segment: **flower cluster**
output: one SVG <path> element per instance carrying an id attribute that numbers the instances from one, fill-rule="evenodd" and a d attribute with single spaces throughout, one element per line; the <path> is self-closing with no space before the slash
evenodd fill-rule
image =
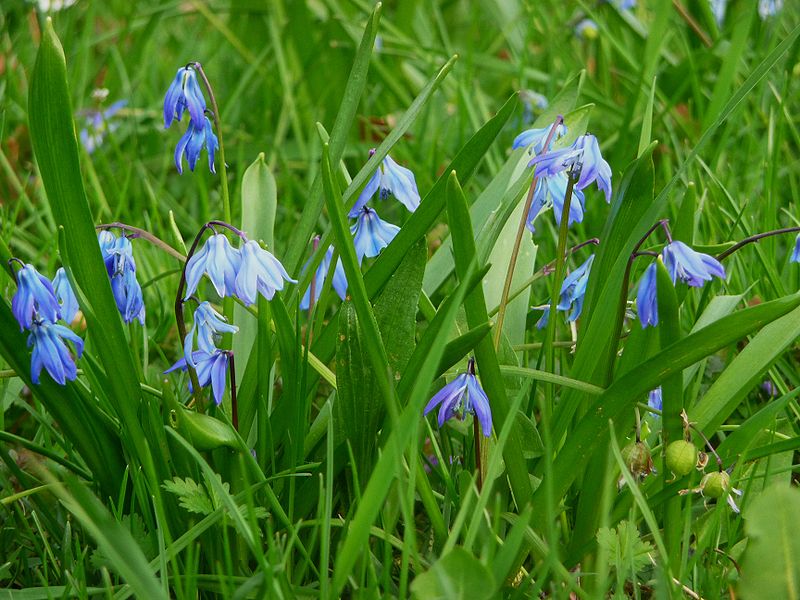
<path id="1" fill-rule="evenodd" d="M 111 284 L 112 290 L 117 307 L 121 314 L 124 322 L 128 324 L 137 318 L 143 326 L 145 322 L 145 308 L 141 287 L 136 278 L 136 266 L 131 241 L 124 235 L 118 237 L 106 229 L 98 233 L 98 240 Z"/>
<path id="2" fill-rule="evenodd" d="M 470 358 L 468 363 L 467 372 L 461 374 L 435 394 L 424 409 L 424 416 L 440 405 L 437 422 L 440 428 L 446 421 L 455 416 L 459 416 L 463 421 L 468 413 L 474 414 L 477 418 L 484 436 L 490 437 L 492 430 L 492 416 L 487 395 L 481 387 L 475 374 L 474 359 Z"/>
<path id="3" fill-rule="evenodd" d="M 376 211 L 367 205 L 377 191 L 380 199 L 385 200 L 391 195 L 413 213 L 419 205 L 420 198 L 413 172 L 399 164 L 387 155 L 373 174 L 348 214 L 349 217 L 357 220 L 351 226 L 350 231 L 354 238 L 355 252 L 360 265 L 364 258 L 374 258 L 391 242 L 400 230 L 398 226 L 382 220 Z M 329 247 L 314 276 L 314 295 L 313 302 L 317 301 L 330 268 L 333 255 L 333 247 Z M 333 279 L 333 287 L 341 299 L 345 298 L 348 284 L 340 258 L 336 263 Z M 306 291 L 300 305 L 301 309 L 308 310 L 311 304 L 311 286 Z M 371 149 L 370 156 L 375 153 L 375 149 Z"/>
<path id="4" fill-rule="evenodd" d="M 185 155 L 190 168 L 193 172 L 201 152 L 205 148 L 208 154 L 208 161 L 210 172 L 215 173 L 214 160 L 215 152 L 219 146 L 217 138 L 213 131 L 211 122 L 205 114 L 206 108 L 206 101 L 197 79 L 196 64 L 190 64 L 178 69 L 177 73 L 164 98 L 163 111 L 165 128 L 169 128 L 173 121 L 180 121 L 185 111 L 190 114 L 189 124 L 185 133 L 180 139 L 176 147 L 174 157 L 176 167 L 179 173 L 183 173 L 183 156 Z"/>
<path id="5" fill-rule="evenodd" d="M 697 252 L 682 242 L 678 241 L 671 241 L 663 250 L 659 257 L 667 269 L 674 285 L 679 280 L 693 287 L 701 287 L 715 276 L 721 279 L 725 279 L 726 275 L 724 268 L 718 260 L 709 255 Z M 656 274 L 657 264 L 653 262 L 646 270 L 639 284 L 637 296 L 637 309 L 642 328 L 658 325 L 657 278 Z"/>
<path id="6" fill-rule="evenodd" d="M 74 380 L 77 375 L 77 367 L 66 343 L 68 341 L 72 343 L 77 357 L 80 358 L 84 348 L 83 340 L 67 327 L 56 322 L 62 318 L 68 323 L 73 320 L 78 310 L 77 300 L 66 276 L 64 269 L 60 268 L 52 282 L 38 272 L 33 265 L 21 263 L 22 267 L 16 274 L 17 290 L 12 299 L 12 312 L 20 326 L 20 331 L 29 330 L 27 345 L 32 348 L 31 367 L 31 378 L 34 384 L 39 384 L 42 368 L 46 369 L 54 381 L 63 386 L 67 380 Z"/>
<path id="7" fill-rule="evenodd" d="M 85 127 L 79 132 L 79 137 L 84 147 L 89 154 L 93 153 L 104 141 L 107 134 L 116 130 L 119 124 L 112 121 L 116 116 L 127 104 L 127 100 L 119 100 L 104 110 L 95 110 L 87 111 L 84 115 L 84 119 Z"/>
<path id="8" fill-rule="evenodd" d="M 246 306 L 254 305 L 259 294 L 270 301 L 276 292 L 283 289 L 286 281 L 295 283 L 278 259 L 254 240 L 248 240 L 245 234 L 227 225 L 228 229 L 236 232 L 242 242 L 241 248 L 234 248 L 224 234 L 214 232 L 199 250 L 190 256 L 185 267 L 186 290 L 183 300 L 188 301 L 196 291 L 203 276 L 207 275 L 220 298 L 235 296 Z M 196 370 L 198 382 L 201 387 L 211 385 L 215 403 L 220 404 L 224 397 L 228 367 L 232 356 L 232 352 L 217 347 L 218 338 L 225 333 L 235 333 L 239 328 L 229 323 L 206 301 L 202 301 L 194 312 L 192 327 L 184 338 L 184 355 L 164 373 L 180 370 L 185 371 L 190 367 Z"/>

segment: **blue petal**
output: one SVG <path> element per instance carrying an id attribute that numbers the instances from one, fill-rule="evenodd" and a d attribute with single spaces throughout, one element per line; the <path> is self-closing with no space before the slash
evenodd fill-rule
<path id="1" fill-rule="evenodd" d="M 800 262 L 800 234 L 798 234 L 795 241 L 795 245 L 792 253 L 790 258 L 790 262 Z"/>
<path id="2" fill-rule="evenodd" d="M 391 194 L 411 212 L 414 212 L 420 204 L 420 198 L 413 172 L 408 169 L 399 165 L 391 157 L 387 155 L 384 160 L 384 175 L 382 179 L 381 185 L 391 192 Z"/>
<path id="3" fill-rule="evenodd" d="M 431 399 L 424 409 L 423 414 L 426 415 L 440 404 L 456 395 L 463 393 L 466 387 L 466 374 L 461 374 L 452 381 L 441 388 Z"/>
<path id="4" fill-rule="evenodd" d="M 178 103 L 183 94 L 182 85 L 184 68 L 180 68 L 177 72 L 175 78 L 169 87 L 164 99 L 163 112 L 165 128 L 169 127 L 175 118 Z"/>
<path id="5" fill-rule="evenodd" d="M 490 437 L 492 432 L 492 414 L 487 396 L 474 375 L 468 375 L 467 380 L 469 402 L 471 408 L 479 422 L 484 436 Z"/>
<path id="6" fill-rule="evenodd" d="M 223 400 L 226 386 L 226 382 L 228 361 L 228 353 L 220 351 L 215 357 L 211 369 L 211 379 L 213 396 L 217 405 L 221 404 Z"/>
<path id="7" fill-rule="evenodd" d="M 378 189 L 380 185 L 381 177 L 379 168 L 374 173 L 360 194 L 357 201 L 348 214 L 349 218 L 356 218 L 359 214 L 361 210 L 372 197 Z"/>
<path id="8" fill-rule="evenodd" d="M 657 263 L 652 263 L 646 270 L 639 284 L 637 295 L 637 309 L 638 315 L 642 328 L 658 325 L 658 314 L 656 277 Z"/>

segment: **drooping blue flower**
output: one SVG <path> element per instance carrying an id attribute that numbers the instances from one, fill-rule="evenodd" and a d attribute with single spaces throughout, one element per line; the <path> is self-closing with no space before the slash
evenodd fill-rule
<path id="1" fill-rule="evenodd" d="M 390 223 L 381 220 L 376 211 L 365 205 L 360 212 L 356 223 L 351 226 L 351 232 L 354 236 L 354 243 L 357 257 L 360 264 L 364 257 L 372 258 L 378 255 L 394 238 L 401 229 Z"/>
<path id="2" fill-rule="evenodd" d="M 187 66 L 179 68 L 164 98 L 163 112 L 165 128 L 169 128 L 174 120 L 181 121 L 184 110 L 188 109 L 192 124 L 200 131 L 203 127 L 204 113 L 206 109 L 206 102 L 199 84 L 194 67 Z"/>
<path id="3" fill-rule="evenodd" d="M 658 325 L 658 315 L 657 292 L 656 282 L 657 276 L 657 263 L 652 263 L 646 270 L 639 284 L 637 295 L 637 307 L 638 315 L 642 328 Z"/>
<path id="4" fill-rule="evenodd" d="M 32 348 L 31 369 L 31 378 L 34 384 L 39 384 L 41 371 L 44 367 L 56 383 L 64 385 L 66 380 L 75 380 L 77 373 L 75 362 L 64 340 L 68 340 L 73 343 L 77 357 L 80 358 L 83 350 L 83 340 L 73 332 L 65 326 L 41 319 L 36 319 L 31 324 L 27 345 Z"/>
<path id="5" fill-rule="evenodd" d="M 105 110 L 93 110 L 85 113 L 85 127 L 80 131 L 79 136 L 84 147 L 89 154 L 93 153 L 103 142 L 107 134 L 117 129 L 119 124 L 111 121 L 119 111 L 127 105 L 127 100 L 119 100 L 111 105 Z"/>
<path id="6" fill-rule="evenodd" d="M 580 176 L 574 187 L 578 190 L 583 190 L 594 182 L 605 193 L 606 201 L 610 202 L 612 191 L 611 182 L 612 174 L 610 166 L 602 157 L 596 137 L 590 134 L 585 134 L 578 137 L 571 146 L 534 157 L 529 164 L 536 165 L 535 176 L 540 177 L 544 175 L 551 176 L 559 172 L 570 171 Z"/>
<path id="7" fill-rule="evenodd" d="M 235 281 L 235 294 L 244 304 L 249 306 L 254 303 L 259 292 L 268 300 L 272 299 L 276 290 L 282 290 L 284 286 L 284 280 L 294 283 L 298 282 L 290 277 L 281 263 L 269 252 L 261 247 L 257 241 L 249 240 L 240 247 L 241 263 Z"/>
<path id="8" fill-rule="evenodd" d="M 357 201 L 349 213 L 349 218 L 356 218 L 365 205 L 378 190 L 380 198 L 386 200 L 389 196 L 393 196 L 411 212 L 416 210 L 420 202 L 420 197 L 413 172 L 406 168 L 401 166 L 387 155 L 383 160 L 362 191 Z M 370 151 L 370 155 L 374 154 L 374 149 Z"/>
<path id="9" fill-rule="evenodd" d="M 183 174 L 183 155 L 185 154 L 190 170 L 194 171 L 198 159 L 203 148 L 207 149 L 209 169 L 213 173 L 215 173 L 214 161 L 215 151 L 219 148 L 218 140 L 213 131 L 211 122 L 207 117 L 203 117 L 204 121 L 200 127 L 195 126 L 194 119 L 190 121 L 186 132 L 180 139 L 176 147 L 174 155 L 174 160 L 179 174 Z"/>
<path id="10" fill-rule="evenodd" d="M 225 235 L 215 233 L 209 237 L 201 249 L 190 258 L 185 268 L 186 276 L 186 292 L 183 300 L 188 300 L 195 291 L 203 275 L 207 274 L 219 296 L 224 298 L 236 292 L 236 278 L 240 268 L 242 260 L 240 251 L 231 245 Z"/>
<path id="11" fill-rule="evenodd" d="M 424 416 L 441 404 L 438 415 L 438 423 L 440 428 L 445 421 L 459 414 L 462 420 L 470 413 L 474 414 L 477 418 L 484 436 L 490 438 L 492 430 L 492 416 L 488 398 L 476 378 L 474 368 L 474 359 L 470 359 L 468 365 L 467 372 L 459 375 L 451 382 L 445 386 L 431 398 L 424 410 Z"/>
<path id="12" fill-rule="evenodd" d="M 694 287 L 701 287 L 714 276 L 725 279 L 726 275 L 724 268 L 721 263 L 714 258 L 706 254 L 697 252 L 682 242 L 678 241 L 673 241 L 664 248 L 662 252 L 664 263 L 672 279 L 673 284 L 680 280 Z"/>
<path id="13" fill-rule="evenodd" d="M 540 330 L 544 328 L 548 325 L 550 312 L 550 306 L 546 306 L 541 308 L 542 314 L 536 324 L 536 329 Z"/>
<path id="14" fill-rule="evenodd" d="M 113 237 L 113 241 L 104 248 L 101 242 L 101 251 L 105 256 L 105 262 L 109 277 L 121 274 L 128 270 L 135 271 L 136 268 L 132 245 L 130 241 L 126 236 Z"/>
<path id="15" fill-rule="evenodd" d="M 107 270 L 113 270 L 109 263 L 113 258 L 110 254 L 110 250 L 114 247 L 117 238 L 110 230 L 100 230 L 97 235 L 102 257 L 106 265 Z"/>
<path id="16" fill-rule="evenodd" d="M 206 387 L 211 383 L 214 400 L 217 405 L 222 404 L 226 388 L 228 367 L 230 356 L 229 351 L 215 349 L 211 353 L 199 350 L 192 353 L 192 359 L 194 363 L 200 387 Z M 186 358 L 182 357 L 165 372 L 166 374 L 176 370 L 186 371 L 188 368 Z M 188 384 L 190 391 L 194 391 L 190 380 Z"/>
<path id="17" fill-rule="evenodd" d="M 541 128 L 529 129 L 519 134 L 515 139 L 512 145 L 512 149 L 527 148 L 534 154 L 538 154 L 542 152 L 545 142 L 552 128 L 552 124 Z M 556 128 L 550 143 L 550 148 L 553 142 L 567 133 L 567 129 L 562 122 Z"/>
<path id="18" fill-rule="evenodd" d="M 208 301 L 204 301 L 194 310 L 193 323 L 184 340 L 184 357 L 192 367 L 196 367 L 193 358 L 194 339 L 197 338 L 197 348 L 207 354 L 213 354 L 216 349 L 216 339 L 224 333 L 236 333 L 239 328 L 226 322 L 224 316 L 217 312 Z"/>
<path id="19" fill-rule="evenodd" d="M 792 253 L 790 257 L 790 262 L 800 262 L 800 234 L 798 234 L 795 241 L 795 245 Z"/>
<path id="20" fill-rule="evenodd" d="M 32 324 L 35 320 L 42 320 L 54 322 L 61 318 L 61 309 L 51 282 L 37 271 L 33 265 L 26 264 L 16 273 L 17 283 L 17 290 L 12 299 L 12 312 L 20 326 L 20 331 L 31 328 Z"/>
<path id="21" fill-rule="evenodd" d="M 648 406 L 656 410 L 661 411 L 663 403 L 662 391 L 662 387 L 658 385 L 658 387 L 650 391 L 648 395 Z"/>
<path id="22" fill-rule="evenodd" d="M 783 7 L 783 0 L 759 0 L 758 10 L 760 18 L 764 20 L 777 14 Z"/>
<path id="23" fill-rule="evenodd" d="M 594 258 L 594 253 L 580 266 L 569 274 L 564 280 L 561 287 L 559 302 L 557 306 L 558 310 L 566 311 L 572 308 L 571 312 L 567 318 L 567 322 L 573 322 L 580 316 L 591 268 Z"/>
<path id="24" fill-rule="evenodd" d="M 111 287 L 117 307 L 125 323 L 128 324 L 138 319 L 141 325 L 145 325 L 145 319 L 146 313 L 141 286 L 137 280 L 134 268 L 127 268 L 122 271 L 115 274 L 111 279 Z"/>
<path id="25" fill-rule="evenodd" d="M 599 28 L 596 22 L 587 18 L 580 21 L 575 27 L 575 33 L 579 38 L 586 39 L 594 39 L 598 36 Z"/>
<path id="26" fill-rule="evenodd" d="M 61 311 L 62 319 L 68 324 L 72 323 L 79 309 L 77 299 L 66 274 L 65 270 L 62 266 L 57 271 L 52 283 L 56 298 L 59 303 Z"/>
<path id="27" fill-rule="evenodd" d="M 556 223 L 560 226 L 564 200 L 568 183 L 568 179 L 565 173 L 561 172 L 551 176 L 543 176 L 538 178 L 534 192 L 534 196 L 525 226 L 532 232 L 535 232 L 534 222 L 537 216 L 549 208 L 553 208 Z M 568 225 L 581 222 L 584 216 L 584 204 L 585 200 L 583 192 L 574 188 L 570 204 Z"/>
<path id="28" fill-rule="evenodd" d="M 316 271 L 314 277 L 314 303 L 318 300 L 328 273 L 333 254 L 333 247 L 331 246 L 327 251 Z M 348 286 L 343 266 L 339 257 L 335 267 L 332 284 L 334 289 L 340 298 L 344 300 L 346 296 L 347 286 Z M 308 287 L 300 304 L 300 310 L 308 310 L 310 305 L 311 286 Z"/>

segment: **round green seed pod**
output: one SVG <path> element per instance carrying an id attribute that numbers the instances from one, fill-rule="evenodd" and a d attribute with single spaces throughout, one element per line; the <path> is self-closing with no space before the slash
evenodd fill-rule
<path id="1" fill-rule="evenodd" d="M 666 464 L 669 470 L 677 476 L 684 476 L 691 472 L 697 463 L 698 453 L 697 449 L 693 443 L 685 440 L 680 440 L 670 443 L 666 450 Z"/>
<path id="2" fill-rule="evenodd" d="M 623 459 L 630 472 L 635 476 L 640 476 L 649 474 L 653 469 L 653 465 L 650 450 L 646 444 L 642 442 L 637 442 L 626 445 L 621 451 Z"/>
<path id="3" fill-rule="evenodd" d="M 727 492 L 730 487 L 730 477 L 726 471 L 719 471 L 705 475 L 701 483 L 702 492 L 704 496 L 711 498 L 720 498 Z"/>

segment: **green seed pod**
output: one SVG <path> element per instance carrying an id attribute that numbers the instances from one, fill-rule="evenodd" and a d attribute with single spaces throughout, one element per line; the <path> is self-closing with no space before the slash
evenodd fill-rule
<path id="1" fill-rule="evenodd" d="M 630 471 L 635 476 L 644 476 L 653 471 L 653 464 L 649 447 L 642 441 L 629 444 L 621 450 L 623 460 Z"/>
<path id="2" fill-rule="evenodd" d="M 670 443 L 666 450 L 666 464 L 668 469 L 677 476 L 684 476 L 691 472 L 697 463 L 698 455 L 697 449 L 693 443 L 685 440 L 680 440 Z"/>
<path id="3" fill-rule="evenodd" d="M 719 471 L 705 475 L 700 485 L 703 495 L 710 498 L 721 498 L 730 488 L 730 477 L 726 471 Z"/>

